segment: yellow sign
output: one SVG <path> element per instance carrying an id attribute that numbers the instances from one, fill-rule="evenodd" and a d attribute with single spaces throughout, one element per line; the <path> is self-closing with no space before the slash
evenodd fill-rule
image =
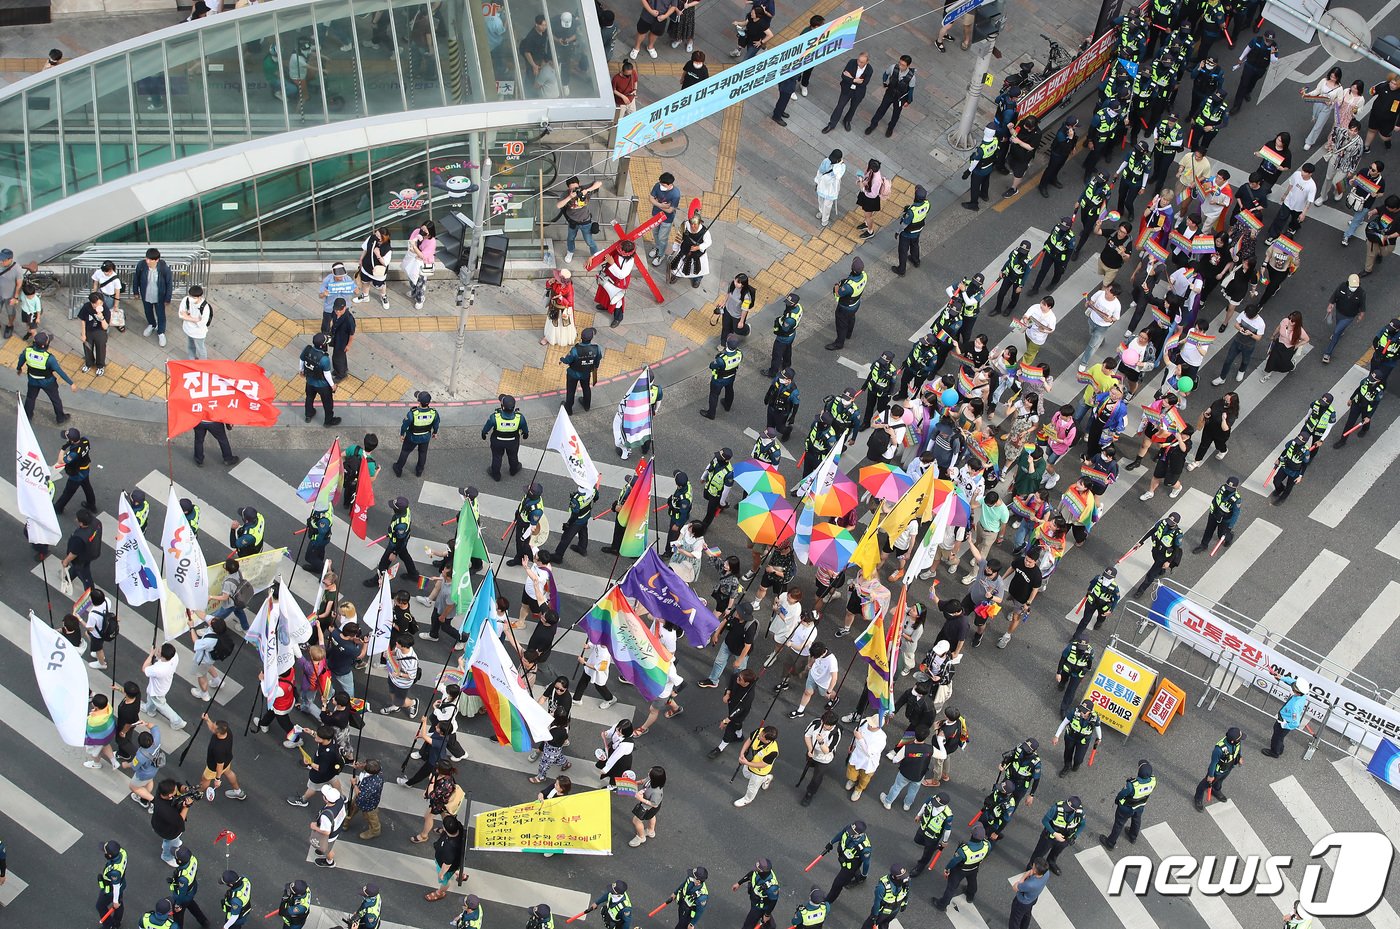
<path id="1" fill-rule="evenodd" d="M 482 850 L 526 852 L 559 852 L 596 855 L 611 854 L 611 793 L 607 790 L 592 790 L 541 801 L 534 801 L 477 814 L 474 848 Z"/>
<path id="2" fill-rule="evenodd" d="M 1110 649 L 1106 649 L 1085 696 L 1092 702 L 1099 717 L 1104 724 L 1125 735 L 1129 734 L 1146 701 L 1156 674 L 1155 670 L 1133 661 Z"/>

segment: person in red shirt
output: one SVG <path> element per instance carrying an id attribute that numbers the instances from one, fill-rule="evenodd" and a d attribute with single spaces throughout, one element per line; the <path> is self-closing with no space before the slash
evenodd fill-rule
<path id="1" fill-rule="evenodd" d="M 631 61 L 624 61 L 619 72 L 611 80 L 615 103 L 619 110 L 618 117 L 625 116 L 636 111 L 636 96 L 638 81 L 638 76 Z"/>

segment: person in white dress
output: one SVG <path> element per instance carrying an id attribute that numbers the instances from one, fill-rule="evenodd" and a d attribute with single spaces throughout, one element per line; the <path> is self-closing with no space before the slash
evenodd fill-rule
<path id="1" fill-rule="evenodd" d="M 555 272 L 555 276 L 546 286 L 546 316 L 543 338 L 539 341 L 543 345 L 569 347 L 577 342 L 577 331 L 574 320 L 574 290 L 570 270 L 562 269 Z"/>
<path id="2" fill-rule="evenodd" d="M 698 521 L 690 521 L 682 527 L 672 547 L 672 552 L 669 562 L 671 569 L 688 584 L 694 584 L 700 573 L 702 560 L 706 546 Z"/>
<path id="3" fill-rule="evenodd" d="M 821 225 L 826 228 L 829 224 L 836 204 L 840 195 L 842 181 L 846 173 L 847 167 L 843 160 L 843 155 L 841 149 L 834 149 L 822 162 L 813 180 L 816 189 Z"/>

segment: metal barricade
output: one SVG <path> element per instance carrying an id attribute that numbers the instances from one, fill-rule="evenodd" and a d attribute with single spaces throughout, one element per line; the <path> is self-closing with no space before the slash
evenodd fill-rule
<path id="1" fill-rule="evenodd" d="M 134 293 L 134 272 L 145 259 L 147 249 L 153 247 L 160 251 L 162 260 L 170 267 L 173 276 L 172 301 L 177 301 L 184 297 L 192 284 L 207 282 L 210 274 L 210 251 L 204 247 L 187 243 L 153 243 L 149 245 L 104 244 L 92 246 L 68 260 L 66 273 L 70 294 L 70 309 L 85 303 L 93 288 L 92 276 L 107 261 L 112 261 L 122 282 L 124 296 L 139 301 L 142 295 Z"/>

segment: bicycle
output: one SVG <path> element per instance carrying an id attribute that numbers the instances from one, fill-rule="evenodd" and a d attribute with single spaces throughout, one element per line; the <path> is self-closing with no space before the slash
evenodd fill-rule
<path id="1" fill-rule="evenodd" d="M 1035 73 L 1036 64 L 1034 60 L 1022 62 L 1017 74 L 1006 77 L 1003 84 L 1003 92 L 1015 87 L 1020 89 L 1023 94 L 1043 83 L 1060 70 L 1069 65 L 1077 55 L 1085 51 L 1092 41 L 1092 37 L 1085 37 L 1073 55 L 1055 40 L 1041 33 L 1040 37 L 1050 44 L 1045 64 L 1039 72 Z"/>
<path id="2" fill-rule="evenodd" d="M 37 295 L 43 296 L 56 290 L 61 285 L 61 277 L 56 272 L 44 270 L 38 270 L 36 262 L 25 266 L 25 271 L 22 284 L 33 284 Z"/>

